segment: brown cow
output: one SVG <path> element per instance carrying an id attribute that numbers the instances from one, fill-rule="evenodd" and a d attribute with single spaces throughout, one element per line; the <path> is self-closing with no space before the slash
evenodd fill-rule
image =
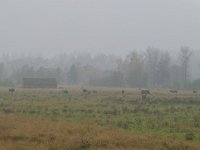
<path id="1" fill-rule="evenodd" d="M 65 94 L 69 94 L 68 90 L 63 90 L 64 95 Z"/>
<path id="2" fill-rule="evenodd" d="M 125 91 L 123 90 L 121 92 L 123 96 L 125 93 Z"/>
<path id="3" fill-rule="evenodd" d="M 171 93 L 178 93 L 178 91 L 173 89 L 168 91 Z"/>
<path id="4" fill-rule="evenodd" d="M 15 93 L 15 89 L 13 88 L 9 88 L 9 92 L 13 93 L 14 91 Z"/>
<path id="5" fill-rule="evenodd" d="M 151 95 L 150 91 L 147 89 L 142 89 L 141 92 L 142 100 L 145 100 L 147 95 L 149 95 L 147 94 Z"/>
<path id="6" fill-rule="evenodd" d="M 195 90 L 193 90 L 194 95 L 196 93 L 198 92 Z"/>

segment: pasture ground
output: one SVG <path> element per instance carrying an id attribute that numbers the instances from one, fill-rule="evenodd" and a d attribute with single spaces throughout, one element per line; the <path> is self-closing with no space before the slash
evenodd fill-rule
<path id="1" fill-rule="evenodd" d="M 62 89 L 18 89 L 13 93 L 9 93 L 7 89 L 3 88 L 0 89 L 0 149 L 13 150 L 33 149 L 44 150 L 52 150 L 105 149 L 137 149 L 146 150 L 150 149 L 155 150 L 161 149 L 172 150 L 188 150 L 193 149 L 198 150 L 200 146 L 200 94 L 193 94 L 192 91 L 182 91 L 177 94 L 170 93 L 166 90 L 152 89 L 151 91 L 152 95 L 149 95 L 145 101 L 141 101 L 140 93 L 138 89 L 125 89 L 125 94 L 121 93 L 122 88 L 104 88 L 84 87 L 92 92 L 82 92 L 82 87 L 65 87 L 69 92 L 69 94 L 62 93 Z M 93 89 L 98 93 L 92 93 Z"/>

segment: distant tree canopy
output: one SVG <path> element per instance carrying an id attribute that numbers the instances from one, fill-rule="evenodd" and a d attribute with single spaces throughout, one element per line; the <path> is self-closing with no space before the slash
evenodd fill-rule
<path id="1" fill-rule="evenodd" d="M 124 75 L 126 85 L 130 86 L 131 87 L 143 87 L 147 85 L 147 71 L 145 70 L 145 66 L 144 57 L 142 55 L 135 51 L 132 51 L 127 57 L 123 64 L 122 71 L 122 72 Z"/>
<path id="2" fill-rule="evenodd" d="M 79 70 L 80 70 L 78 65 L 74 64 L 70 67 L 70 69 L 68 73 L 68 79 L 69 83 L 74 84 L 78 84 L 79 80 L 79 73 L 80 75 Z"/>
<path id="3" fill-rule="evenodd" d="M 193 89 L 200 90 L 200 78 L 195 80 L 194 80 L 191 85 L 192 90 Z"/>
<path id="4" fill-rule="evenodd" d="M 190 63 L 192 54 L 192 52 L 189 47 L 182 47 L 180 50 L 179 61 L 180 59 L 180 65 L 182 72 L 182 76 L 181 76 L 183 80 L 183 85 L 185 89 L 188 85 L 188 83 L 190 79 L 190 69 L 189 71 L 190 67 Z"/>
<path id="5" fill-rule="evenodd" d="M 188 47 L 182 47 L 176 55 L 172 52 L 166 50 L 162 50 L 154 47 L 150 47 L 143 51 L 131 51 L 125 58 L 113 55 L 98 54 L 93 56 L 87 53 L 72 54 L 70 55 L 64 54 L 52 57 L 53 58 L 31 57 L 10 58 L 4 56 L 0 58 L 0 86 L 21 86 L 24 77 L 29 78 L 55 78 L 58 84 L 85 85 L 104 86 L 117 87 L 121 86 L 132 87 L 159 87 L 183 89 L 190 88 L 199 88 L 199 81 L 191 78 L 192 72 L 191 66 L 194 64 L 193 55 L 193 51 Z M 196 66 L 200 63 L 200 59 L 196 60 Z M 200 73 L 200 68 L 192 66 Z M 198 79 L 197 72 L 196 74 L 196 79 Z"/>
<path id="6" fill-rule="evenodd" d="M 121 87 L 125 85 L 123 79 L 123 74 L 121 72 L 115 71 L 113 72 L 109 72 L 109 75 L 106 76 L 102 78 L 91 78 L 89 82 L 90 85 L 97 86 L 113 87 Z"/>

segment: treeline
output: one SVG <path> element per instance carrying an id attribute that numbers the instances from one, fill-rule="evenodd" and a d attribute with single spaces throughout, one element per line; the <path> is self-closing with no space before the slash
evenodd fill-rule
<path id="1" fill-rule="evenodd" d="M 133 51 L 125 57 L 121 57 L 114 55 L 97 54 L 93 56 L 88 53 L 66 54 L 62 54 L 50 58 L 38 56 L 16 56 L 2 55 L 0 61 L 0 86 L 20 86 L 22 79 L 26 77 L 53 78 L 57 78 L 58 84 L 83 85 L 101 86 L 120 87 L 122 86 L 127 87 L 152 87 L 175 88 L 190 88 L 196 89 L 200 88 L 200 79 L 196 78 L 195 80 L 191 78 L 192 69 L 194 52 L 188 47 L 182 47 L 175 56 L 174 53 L 156 48 L 151 47 L 143 51 Z"/>

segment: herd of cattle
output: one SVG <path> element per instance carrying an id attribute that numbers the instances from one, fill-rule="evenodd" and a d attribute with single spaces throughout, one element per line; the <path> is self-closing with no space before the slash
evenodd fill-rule
<path id="1" fill-rule="evenodd" d="M 15 93 L 15 89 L 13 88 L 9 88 L 9 92 L 13 93 L 14 91 Z"/>
<path id="2" fill-rule="evenodd" d="M 149 89 L 141 89 L 139 88 L 140 93 L 142 98 L 142 100 L 146 99 L 147 95 L 151 95 L 151 93 Z M 98 93 L 97 92 L 96 90 L 90 90 L 84 88 L 82 89 L 82 93 L 83 93 L 88 95 L 93 93 L 94 94 Z M 168 91 L 171 93 L 177 94 L 178 92 L 178 90 L 172 89 Z M 11 93 L 14 93 L 15 92 L 15 88 L 9 88 L 9 90 L 7 90 Z M 65 89 L 61 91 L 65 94 L 69 94 L 69 91 Z M 121 92 L 122 96 L 123 95 L 125 94 L 125 90 L 122 89 Z M 192 91 L 193 95 L 194 94 L 198 92 L 195 90 Z"/>
<path id="3" fill-rule="evenodd" d="M 139 89 L 140 91 L 141 96 L 142 100 L 145 100 L 147 97 L 147 95 L 151 95 L 151 93 L 149 89 Z M 90 90 L 83 88 L 82 90 L 82 94 L 83 93 L 87 95 L 92 94 L 92 93 L 95 94 L 98 92 L 95 90 Z M 172 89 L 168 91 L 171 93 L 177 94 L 178 92 L 178 90 Z M 69 91 L 65 89 L 61 91 L 63 92 L 63 93 L 67 95 L 69 95 Z M 9 92 L 12 93 L 16 92 L 15 91 L 15 89 L 13 88 L 9 88 Z M 125 90 L 121 90 L 121 94 L 124 95 L 125 94 Z M 198 92 L 195 90 L 192 91 L 194 95 L 196 93 Z"/>

